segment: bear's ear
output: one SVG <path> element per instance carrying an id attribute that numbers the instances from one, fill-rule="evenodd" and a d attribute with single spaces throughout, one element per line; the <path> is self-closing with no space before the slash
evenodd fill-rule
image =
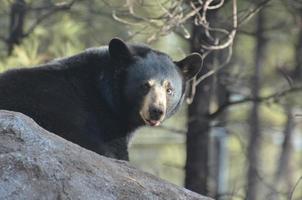
<path id="1" fill-rule="evenodd" d="M 119 59 L 125 60 L 130 59 L 132 55 L 131 51 L 127 45 L 124 41 L 118 38 L 113 38 L 109 43 L 109 51 L 110 57 L 116 59 L 121 60 Z"/>
<path id="2" fill-rule="evenodd" d="M 201 55 L 197 53 L 193 53 L 191 54 L 185 58 L 179 61 L 175 62 L 175 63 L 179 68 L 183 74 L 184 77 L 186 81 L 192 80 L 191 79 L 195 76 L 196 76 L 201 69 L 203 60 Z"/>

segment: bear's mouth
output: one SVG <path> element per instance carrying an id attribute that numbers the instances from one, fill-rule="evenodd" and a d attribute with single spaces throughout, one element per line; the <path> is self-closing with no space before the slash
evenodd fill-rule
<path id="1" fill-rule="evenodd" d="M 148 124 L 151 126 L 159 126 L 161 122 L 156 120 L 145 120 L 147 123 Z"/>
<path id="2" fill-rule="evenodd" d="M 161 122 L 160 120 L 155 120 L 147 119 L 141 114 L 143 113 L 140 113 L 141 117 L 145 123 L 146 125 L 153 126 L 159 126 Z"/>

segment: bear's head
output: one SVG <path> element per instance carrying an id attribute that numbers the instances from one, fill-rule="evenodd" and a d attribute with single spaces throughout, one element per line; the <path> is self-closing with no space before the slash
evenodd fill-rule
<path id="1" fill-rule="evenodd" d="M 170 116 L 177 111 L 185 96 L 185 86 L 186 82 L 192 79 L 200 70 L 202 63 L 201 55 L 194 53 L 179 61 L 173 62 L 169 56 L 161 52 L 152 49 L 143 45 L 133 45 L 127 44 L 121 40 L 115 38 L 110 41 L 108 49 L 110 57 L 114 62 L 114 67 L 117 72 L 118 73 L 123 75 L 122 91 L 124 91 L 123 98 L 126 103 L 125 106 L 127 110 L 129 118 L 134 123 L 138 125 L 143 125 L 158 126 L 162 121 Z"/>

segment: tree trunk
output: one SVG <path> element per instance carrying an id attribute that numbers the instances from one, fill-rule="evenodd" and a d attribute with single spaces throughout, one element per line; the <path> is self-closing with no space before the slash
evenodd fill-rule
<path id="1" fill-rule="evenodd" d="M 277 165 L 274 178 L 274 185 L 276 190 L 272 191 L 270 195 L 272 200 L 277 199 L 278 195 L 277 191 L 283 181 L 284 185 L 286 185 L 288 193 L 292 190 L 293 186 L 291 168 L 290 170 L 291 164 L 293 147 L 291 141 L 292 141 L 295 124 L 293 114 L 293 106 L 288 103 L 284 106 L 287 116 L 287 120 L 283 131 L 284 137 L 281 151 L 279 157 L 277 161 Z M 291 78 L 296 82 L 301 82 L 302 78 L 302 56 L 301 58 L 302 52 L 302 9 L 298 9 L 297 16 L 297 21 L 299 29 L 297 41 L 295 47 L 295 68 L 291 74 Z"/>
<path id="2" fill-rule="evenodd" d="M 274 183 L 278 186 L 282 180 L 286 181 L 283 183 L 287 186 L 287 190 L 290 192 L 293 186 L 292 180 L 292 176 L 290 167 L 293 148 L 291 142 L 293 135 L 295 124 L 293 116 L 293 107 L 289 104 L 285 106 L 285 110 L 287 114 L 287 121 L 285 125 L 284 132 L 284 138 L 281 151 L 276 170 Z M 301 58 L 302 52 L 302 9 L 297 9 L 297 20 L 299 31 L 297 41 L 295 47 L 295 65 L 294 72 L 292 76 L 293 80 L 297 83 L 301 83 L 302 79 L 302 56 Z"/>
<path id="3" fill-rule="evenodd" d="M 250 131 L 249 135 L 248 154 L 248 160 L 247 183 L 247 187 L 246 196 L 248 200 L 257 200 L 257 194 L 259 193 L 258 188 L 258 181 L 259 155 L 261 155 L 260 150 L 261 152 L 261 132 L 259 114 L 259 102 L 254 101 L 252 107 L 249 118 L 249 123 Z M 264 21 L 265 19 L 264 14 L 264 10 L 262 10 L 257 14 L 256 25 L 256 35 L 255 58 L 255 63 L 254 74 L 251 81 L 251 93 L 254 98 L 258 97 L 261 86 L 261 76 L 262 72 L 261 68 L 263 67 L 264 63 L 266 44 L 266 40 L 264 36 Z"/>
<path id="4" fill-rule="evenodd" d="M 187 156 L 185 170 L 185 187 L 191 190 L 201 194 L 208 194 L 208 188 L 207 184 L 209 175 L 209 160 L 208 156 L 209 152 L 209 143 L 210 121 L 207 116 L 209 114 L 210 98 L 210 94 L 212 86 L 212 78 L 206 78 L 203 82 L 196 86 L 196 90 L 195 97 L 193 101 L 189 106 L 188 111 L 188 121 L 187 144 Z M 193 25 L 191 44 L 191 48 L 192 52 L 200 52 L 201 44 L 208 40 L 205 34 L 204 28 L 201 26 L 197 26 Z M 211 67 L 213 63 L 213 58 L 214 56 L 212 52 L 205 58 L 202 70 L 200 74 L 204 74 L 208 72 Z M 213 21 L 215 18 L 215 12 L 208 12 L 208 19 Z"/>
<path id="5" fill-rule="evenodd" d="M 277 169 L 275 173 L 274 183 L 278 188 L 278 186 L 281 181 L 281 180 L 285 180 L 287 182 L 285 183 L 288 187 L 288 191 L 290 191 L 293 185 L 292 186 L 291 178 L 291 174 L 289 169 L 292 152 L 292 147 L 291 143 L 293 132 L 294 124 L 294 120 L 291 106 L 287 106 L 286 108 L 287 116 L 287 121 L 285 125 L 284 132 L 284 139 L 282 145 L 282 149 L 281 151 L 279 160 L 277 164 Z"/>
<path id="6" fill-rule="evenodd" d="M 215 166 L 211 166 L 211 169 L 214 169 L 215 173 L 211 173 L 215 176 L 214 177 L 215 188 L 214 193 L 215 199 L 219 200 L 225 198 L 221 195 L 227 193 L 228 161 L 228 146 L 227 148 L 228 135 L 226 127 L 226 123 L 228 115 L 227 111 L 224 111 L 218 116 L 217 121 L 218 127 L 214 127 L 212 131 L 216 134 L 213 138 L 213 152 L 215 152 L 215 156 L 213 157 Z M 217 74 L 217 79 L 215 82 L 216 100 L 219 107 L 229 101 L 230 94 L 226 86 L 223 82 L 223 80 L 227 72 L 227 66 L 230 66 L 230 62 L 226 67 Z M 220 59 L 225 57 L 221 51 L 219 58 L 223 63 L 224 61 Z"/>
<path id="7" fill-rule="evenodd" d="M 24 21 L 26 13 L 26 2 L 23 0 L 15 0 L 13 4 L 12 2 L 10 13 L 10 20 L 9 35 L 7 41 L 8 55 L 10 56 L 12 53 L 14 45 L 19 44 L 20 44 L 21 40 L 22 40 L 23 36 Z"/>
<path id="8" fill-rule="evenodd" d="M 188 112 L 188 121 L 187 144 L 186 174 L 185 179 L 185 187 L 191 190 L 201 194 L 207 194 L 208 192 L 207 182 L 208 176 L 208 152 L 209 136 L 210 126 L 209 121 L 206 117 L 209 112 L 210 93 L 211 85 L 211 78 L 205 80 L 200 84 L 196 87 L 196 91 L 195 96 L 193 102 L 189 105 Z M 203 32 L 201 27 L 194 26 L 193 30 L 192 47 L 192 51 L 199 51 L 200 47 L 200 39 Z M 206 73 L 210 70 L 207 67 L 209 62 L 209 58 L 205 63 L 203 68 L 202 73 Z"/>

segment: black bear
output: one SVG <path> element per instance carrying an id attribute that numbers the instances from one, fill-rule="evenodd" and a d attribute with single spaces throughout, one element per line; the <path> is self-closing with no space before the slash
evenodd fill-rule
<path id="1" fill-rule="evenodd" d="M 127 44 L 118 38 L 111 40 L 107 47 L 92 48 L 74 56 L 58 59 L 34 68 L 27 68 L 10 70 L 0 75 L 0 109 L 20 112 L 31 117 L 42 127 L 58 135 L 83 147 L 105 156 L 124 160 L 128 160 L 128 141 L 135 129 L 143 125 L 156 126 L 177 111 L 185 96 L 185 82 L 196 75 L 200 69 L 202 60 L 199 54 L 192 54 L 180 61 L 174 63 L 169 56 L 144 45 Z"/>

